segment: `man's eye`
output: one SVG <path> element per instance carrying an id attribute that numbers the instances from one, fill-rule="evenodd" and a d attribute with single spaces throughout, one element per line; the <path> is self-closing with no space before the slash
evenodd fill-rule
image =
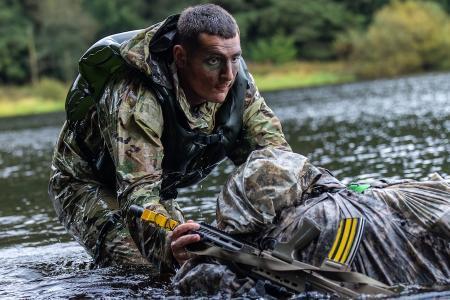
<path id="1" fill-rule="evenodd" d="M 241 56 L 237 56 L 233 58 L 232 61 L 233 63 L 237 63 L 239 61 L 240 57 Z"/>
<path id="2" fill-rule="evenodd" d="M 219 64 L 220 62 L 218 58 L 210 58 L 207 60 L 207 64 L 214 66 L 215 65 Z"/>

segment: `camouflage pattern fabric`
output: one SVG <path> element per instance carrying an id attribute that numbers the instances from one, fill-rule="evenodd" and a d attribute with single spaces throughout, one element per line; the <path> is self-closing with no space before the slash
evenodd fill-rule
<path id="1" fill-rule="evenodd" d="M 367 191 L 365 195 L 380 199 L 388 204 L 390 208 L 397 213 L 401 213 L 405 215 L 407 219 L 413 220 L 425 229 L 448 240 L 450 239 L 450 212 L 449 201 L 450 185 L 441 177 L 435 173 L 430 176 L 428 181 L 419 182 L 412 180 L 388 181 L 385 180 L 372 183 L 372 188 Z"/>
<path id="2" fill-rule="evenodd" d="M 217 227 L 230 233 L 239 235 L 248 241 L 255 243 L 265 237 L 272 237 L 282 242 L 288 241 L 304 218 L 309 218 L 319 225 L 322 233 L 308 246 L 295 254 L 300 261 L 320 267 L 331 248 L 341 219 L 350 217 L 364 217 L 366 221 L 364 234 L 358 250 L 350 268 L 390 285 L 400 284 L 430 286 L 436 284 L 450 284 L 450 239 L 444 225 L 450 209 L 450 183 L 435 175 L 428 181 L 414 181 L 385 184 L 376 184 L 364 194 L 358 194 L 349 190 L 326 170 L 312 166 L 305 157 L 297 154 L 276 149 L 265 149 L 252 152 L 245 164 L 241 165 L 229 179 L 217 200 Z M 209 272 L 214 275 L 214 265 L 226 266 L 222 273 L 222 278 L 211 278 L 211 284 L 205 291 L 211 294 L 221 291 L 228 291 L 230 296 L 239 296 L 243 285 L 247 286 L 251 280 L 242 272 L 222 261 L 200 258 L 185 263 L 175 277 L 174 282 L 181 293 L 189 294 L 194 292 L 199 293 L 200 287 L 195 286 L 195 292 L 190 286 L 201 276 L 208 276 Z M 416 208 L 431 207 L 421 212 Z M 212 286 L 218 288 L 212 292 Z"/>
<path id="3" fill-rule="evenodd" d="M 150 264 L 162 272 L 174 270 L 176 264 L 172 256 L 166 231 L 141 222 L 128 214 L 128 208 L 132 203 L 154 210 L 180 222 L 184 222 L 181 209 L 174 199 L 163 201 L 159 198 L 164 150 L 161 140 L 164 124 L 161 108 L 154 94 L 147 86 L 145 81 L 173 76 L 177 98 L 192 128 L 196 128 L 205 133 L 211 133 L 215 123 L 215 114 L 220 105 L 207 102 L 193 109 L 189 107 L 183 91 L 178 85 L 175 67 L 172 65 L 172 74 L 152 74 L 151 67 L 152 62 L 148 48 L 149 42 L 162 22 L 142 31 L 121 46 L 121 54 L 130 66 L 130 70 L 113 76 L 107 84 L 97 107 L 91 110 L 84 119 L 71 126 L 65 124 L 56 145 L 52 163 L 52 174 L 49 186 L 49 194 L 59 218 L 69 232 L 100 264 Z M 280 123 L 259 93 L 253 80 L 246 94 L 241 141 L 230 157 L 235 164 L 244 162 L 251 151 L 266 147 L 281 147 L 290 152 L 290 148 L 284 137 Z M 109 166 L 112 171 L 97 172 L 93 165 L 99 163 L 91 157 L 102 157 L 101 153 L 108 153 L 112 160 Z M 112 178 L 109 182 L 101 179 Z"/>

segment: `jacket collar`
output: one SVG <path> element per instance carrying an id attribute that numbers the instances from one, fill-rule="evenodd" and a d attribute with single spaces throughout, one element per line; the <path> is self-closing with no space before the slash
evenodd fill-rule
<path id="1" fill-rule="evenodd" d="M 169 89 L 173 89 L 172 79 L 169 66 L 172 59 L 172 47 L 176 36 L 177 22 L 180 15 L 174 15 L 161 22 L 141 31 L 131 39 L 123 43 L 120 48 L 121 55 L 131 67 L 138 70 L 150 78 L 156 84 Z"/>

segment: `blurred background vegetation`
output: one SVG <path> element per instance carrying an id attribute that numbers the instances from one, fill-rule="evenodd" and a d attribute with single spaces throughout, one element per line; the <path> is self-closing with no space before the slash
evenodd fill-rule
<path id="1" fill-rule="evenodd" d="M 9 115 L 21 105 L 33 107 L 33 99 L 49 109 L 62 109 L 67 88 L 76 75 L 78 59 L 91 44 L 105 36 L 115 33 L 147 27 L 171 14 L 178 13 L 186 6 L 209 2 L 221 5 L 235 16 L 241 30 L 241 43 L 245 56 L 261 90 L 269 90 L 380 77 L 395 76 L 426 71 L 450 70 L 450 0 L 419 1 L 381 0 L 221 0 L 213 1 L 131 0 L 0 0 L 0 115 Z"/>

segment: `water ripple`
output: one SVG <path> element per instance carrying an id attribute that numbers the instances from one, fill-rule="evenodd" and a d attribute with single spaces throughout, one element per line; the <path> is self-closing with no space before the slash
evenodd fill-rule
<path id="1" fill-rule="evenodd" d="M 294 151 L 307 156 L 313 164 L 327 168 L 345 183 L 356 181 L 369 181 L 385 177 L 396 179 L 401 178 L 425 178 L 433 172 L 438 172 L 443 176 L 450 176 L 450 74 L 433 74 L 405 78 L 269 93 L 264 94 L 266 100 L 281 120 L 286 137 Z M 83 249 L 68 236 L 56 216 L 47 194 L 47 187 L 52 149 L 57 137 L 64 115 L 56 115 L 21 118 L 0 119 L 0 186 L 2 190 L 0 220 L 0 298 L 24 298 L 163 298 L 172 296 L 173 292 L 166 281 L 150 276 L 150 270 L 126 270 L 114 268 L 94 269 L 90 258 Z M 234 167 L 230 161 L 224 161 L 207 179 L 196 185 L 180 190 L 179 201 L 187 218 L 210 221 L 214 218 L 217 195 Z M 432 293 L 428 296 L 448 296 L 449 292 Z M 308 294 L 304 297 L 312 296 L 325 297 L 320 294 Z"/>

